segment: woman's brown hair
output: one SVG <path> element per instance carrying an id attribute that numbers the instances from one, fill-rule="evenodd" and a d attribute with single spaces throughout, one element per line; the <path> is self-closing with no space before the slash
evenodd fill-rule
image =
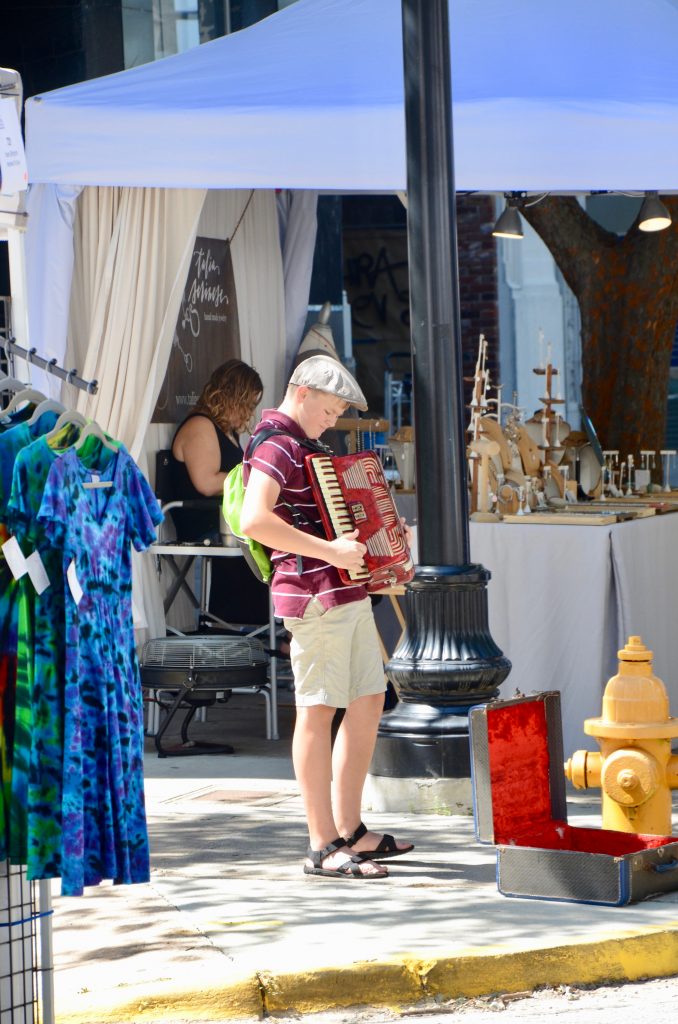
<path id="1" fill-rule="evenodd" d="M 226 432 L 233 430 L 238 432 L 246 427 L 263 392 L 263 385 L 260 377 L 256 370 L 239 359 L 230 359 L 215 369 L 204 387 L 195 407 L 197 411 L 205 412 Z"/>

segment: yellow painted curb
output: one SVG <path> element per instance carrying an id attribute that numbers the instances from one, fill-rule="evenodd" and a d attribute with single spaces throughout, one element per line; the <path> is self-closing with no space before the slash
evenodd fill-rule
<path id="1" fill-rule="evenodd" d="M 156 995 L 143 994 L 130 1001 L 115 1006 L 99 1007 L 90 1006 L 74 1012 L 59 1013 L 57 1008 L 57 1024 L 117 1024 L 165 1022 L 169 1019 L 189 1018 L 195 1022 L 221 1021 L 225 1018 L 260 1018 L 264 1015 L 261 984 L 257 976 L 253 975 L 238 982 L 220 987 L 211 986 L 205 989 L 181 990 L 177 989 Z"/>
<path id="2" fill-rule="evenodd" d="M 263 989 L 265 1009 L 268 1013 L 289 1010 L 304 1012 L 317 1012 L 327 1009 L 361 1004 L 393 1007 L 415 1002 L 425 996 L 421 983 L 418 960 L 397 960 L 377 962 L 359 962 L 341 967 L 333 967 L 277 976 L 266 971 L 260 975 Z"/>
<path id="3" fill-rule="evenodd" d="M 526 950 L 494 949 L 461 951 L 455 955 L 428 960 L 405 958 L 383 962 L 368 962 L 285 975 L 261 974 L 266 1012 L 296 1011 L 315 1012 L 354 1005 L 397 1007 L 436 997 L 448 999 L 534 989 L 542 985 L 585 984 L 678 975 L 678 931 L 658 928 L 600 939 Z"/>
<path id="4" fill-rule="evenodd" d="M 243 1018 L 260 1018 L 266 1013 L 289 1011 L 308 1013 L 352 1006 L 401 1007 L 436 997 L 446 999 L 534 989 L 543 985 L 590 984 L 678 975 L 678 922 L 675 929 L 648 929 L 562 945 L 520 950 L 504 948 L 461 950 L 456 954 L 427 960 L 411 957 L 356 963 L 285 974 L 264 972 L 221 987 L 212 984 L 208 989 L 176 990 L 158 995 L 140 995 L 127 1003 L 96 1012 L 92 1009 L 57 1015 L 61 1024 L 123 1024 L 150 1024 L 167 1020 L 169 1016 L 203 1022 Z"/>
<path id="5" fill-rule="evenodd" d="M 427 996 L 449 998 L 533 989 L 542 985 L 586 984 L 678 975 L 678 932 L 658 929 L 650 932 L 631 934 L 624 937 L 513 952 L 505 950 L 489 954 L 476 951 L 437 961 L 427 967 L 422 980 Z"/>

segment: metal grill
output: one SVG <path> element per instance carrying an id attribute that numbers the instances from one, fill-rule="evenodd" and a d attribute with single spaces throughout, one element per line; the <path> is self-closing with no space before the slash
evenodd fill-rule
<path id="1" fill-rule="evenodd" d="M 190 670 L 201 672 L 224 672 L 245 667 L 266 666 L 268 662 L 268 656 L 261 642 L 251 638 L 220 636 L 160 638 L 151 640 L 144 645 L 142 656 L 142 667 L 147 669 Z"/>
<path id="2" fill-rule="evenodd" d="M 271 735 L 272 697 L 267 675 L 269 655 L 259 640 L 251 637 L 194 635 L 153 639 L 144 644 L 140 665 L 142 687 L 152 694 L 151 701 L 166 714 L 153 737 L 159 756 L 208 753 L 233 753 L 233 748 L 227 744 L 196 743 L 188 737 L 188 728 L 198 709 L 213 705 L 218 698 L 224 704 L 233 692 L 251 692 L 263 695 L 267 708 L 267 733 Z M 181 710 L 186 712 L 181 729 L 181 744 L 170 748 L 163 745 L 163 738 L 175 716 Z"/>

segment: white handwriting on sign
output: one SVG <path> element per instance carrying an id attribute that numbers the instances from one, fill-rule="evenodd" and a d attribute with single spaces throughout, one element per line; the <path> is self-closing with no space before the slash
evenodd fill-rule
<path id="1" fill-rule="evenodd" d="M 221 269 L 218 263 L 213 258 L 209 249 L 205 250 L 201 249 L 195 251 L 193 262 L 195 275 L 190 284 L 185 300 L 182 304 L 182 314 L 181 325 L 183 330 L 188 326 L 193 336 L 197 338 L 200 333 L 200 317 L 198 309 L 199 304 L 212 306 L 218 310 L 225 302 L 228 306 L 229 299 L 227 294 L 219 283 L 210 284 L 208 280 L 211 273 L 215 272 L 220 273 Z M 210 315 L 209 319 L 218 319 Z"/>
<path id="2" fill-rule="evenodd" d="M 203 277 L 204 279 L 208 278 L 210 273 L 214 271 L 219 271 L 219 266 L 212 256 L 210 248 L 205 252 L 202 248 L 194 252 L 194 265 L 197 278 Z"/>

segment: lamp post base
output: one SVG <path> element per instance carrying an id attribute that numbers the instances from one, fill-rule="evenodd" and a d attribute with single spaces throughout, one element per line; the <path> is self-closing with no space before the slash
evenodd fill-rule
<path id="1" fill-rule="evenodd" d="M 510 664 L 490 636 L 487 615 L 487 585 L 490 575 L 481 565 L 460 566 L 419 566 L 406 591 L 406 631 L 386 670 L 398 693 L 401 702 L 382 717 L 370 769 L 370 776 L 394 779 L 452 780 L 471 779 L 468 714 L 469 707 L 492 700 L 510 669 Z"/>
<path id="2" fill-rule="evenodd" d="M 370 775 L 394 778 L 470 778 L 469 729 L 467 708 L 448 708 L 416 703 L 399 703 L 393 710 L 383 715 L 370 768 Z"/>
<path id="3" fill-rule="evenodd" d="M 454 815 L 471 816 L 473 809 L 472 788 L 470 779 L 394 778 L 371 775 L 367 776 L 363 794 L 362 806 L 364 810 L 379 813 L 398 813 L 432 815 Z"/>
<path id="4" fill-rule="evenodd" d="M 472 814 L 468 717 L 464 708 L 451 709 L 413 703 L 401 703 L 383 716 L 363 796 L 364 807 L 372 811 L 442 814 Z"/>

